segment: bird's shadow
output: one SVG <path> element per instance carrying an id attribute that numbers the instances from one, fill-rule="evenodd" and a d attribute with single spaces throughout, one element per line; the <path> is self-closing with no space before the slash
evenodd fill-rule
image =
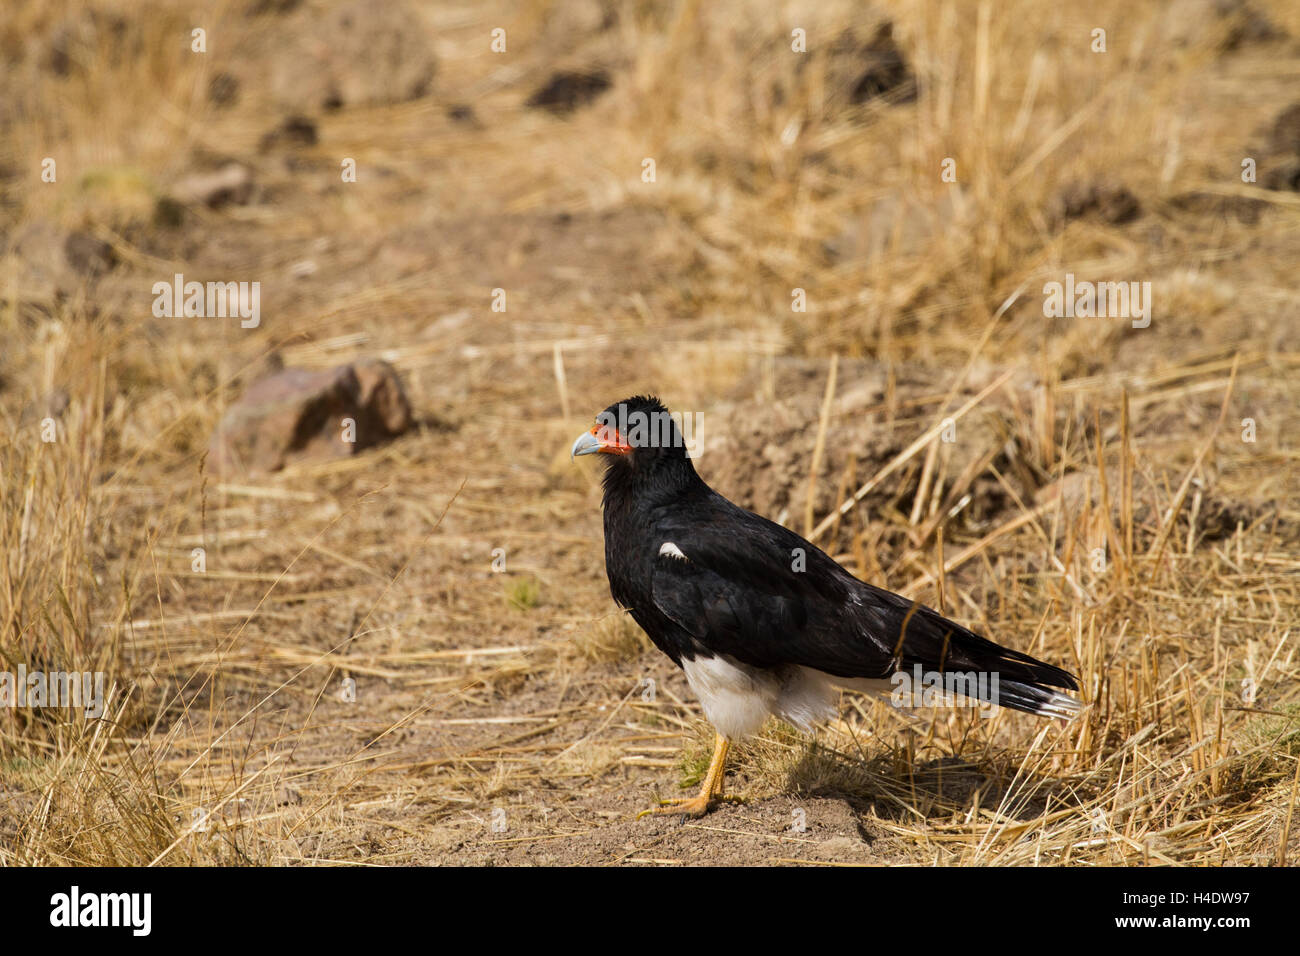
<path id="1" fill-rule="evenodd" d="M 929 759 L 911 760 L 904 751 L 896 749 L 864 754 L 843 752 L 814 741 L 805 746 L 788 771 L 785 786 L 789 792 L 845 799 L 855 811 L 888 820 L 913 823 L 931 819 L 951 820 L 954 814 L 970 814 L 975 807 L 994 811 L 1000 819 L 1027 822 L 1043 816 L 1048 810 L 1084 803 L 1074 787 L 1052 776 L 1024 773 L 1015 754 L 994 752 L 968 756 L 947 755 Z"/>

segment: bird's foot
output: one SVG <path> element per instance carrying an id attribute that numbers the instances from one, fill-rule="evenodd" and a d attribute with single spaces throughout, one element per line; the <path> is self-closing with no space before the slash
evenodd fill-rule
<path id="1" fill-rule="evenodd" d="M 664 814 L 688 816 L 694 818 L 703 816 L 710 810 L 716 799 L 706 794 L 701 794 L 690 798 L 673 798 L 659 801 L 659 805 L 645 810 L 638 814 L 638 819 L 648 815 Z"/>
<path id="2" fill-rule="evenodd" d="M 709 795 L 701 794 L 691 798 L 672 798 L 659 801 L 659 805 L 642 811 L 637 815 L 637 819 L 650 815 L 678 815 L 695 818 L 702 817 L 720 803 L 743 803 L 747 800 L 741 796 L 727 795 Z"/>

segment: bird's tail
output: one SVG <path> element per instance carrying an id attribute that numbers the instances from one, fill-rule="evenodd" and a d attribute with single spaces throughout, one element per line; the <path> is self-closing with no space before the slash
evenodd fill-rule
<path id="1" fill-rule="evenodd" d="M 1000 682 L 993 697 L 989 702 L 1039 716 L 1069 719 L 1077 715 L 1083 708 L 1083 704 L 1077 699 L 1043 685 L 1014 681 L 1004 683 Z"/>
<path id="2" fill-rule="evenodd" d="M 1070 719 L 1084 709 L 1081 701 L 1062 692 L 1078 690 L 1078 680 L 1067 671 L 1017 651 L 999 645 L 940 615 L 934 610 L 875 588 L 876 607 L 897 640 L 894 655 L 896 672 L 928 674 L 941 679 L 946 689 L 954 689 L 966 697 L 1040 716 Z"/>

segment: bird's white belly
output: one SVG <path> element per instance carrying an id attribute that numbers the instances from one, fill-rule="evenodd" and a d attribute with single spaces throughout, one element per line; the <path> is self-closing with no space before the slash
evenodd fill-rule
<path id="1" fill-rule="evenodd" d="M 780 692 L 780 683 L 771 672 L 749 667 L 723 657 L 698 657 L 693 660 L 683 660 L 682 665 L 688 681 L 701 703 L 707 718 L 722 735 L 731 740 L 756 732 L 772 711 Z"/>
<path id="2" fill-rule="evenodd" d="M 758 730 L 769 715 L 773 714 L 805 731 L 811 731 L 816 724 L 835 715 L 839 687 L 875 693 L 889 690 L 890 681 L 839 678 L 809 667 L 793 666 L 773 670 L 751 667 L 731 658 L 720 656 L 683 660 L 682 666 L 688 681 L 701 703 L 707 718 L 722 735 L 730 739 L 744 737 Z"/>

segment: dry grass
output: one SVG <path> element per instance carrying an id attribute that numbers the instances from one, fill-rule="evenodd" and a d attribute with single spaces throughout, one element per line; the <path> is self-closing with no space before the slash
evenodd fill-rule
<path id="1" fill-rule="evenodd" d="M 0 708 L 0 864 L 613 862 L 673 856 L 661 841 L 694 841 L 720 863 L 815 857 L 810 842 L 774 846 L 790 801 L 838 801 L 870 861 L 948 864 L 1280 864 L 1295 860 L 1300 749 L 1300 524 L 1295 441 L 1300 198 L 1239 183 L 1239 169 L 1293 95 L 1297 40 L 1228 43 L 1242 16 L 1199 21 L 1164 5 L 1093 4 L 1082 14 L 1031 3 L 885 5 L 918 84 L 917 96 L 847 104 L 843 32 L 874 33 L 855 4 L 629 3 L 592 4 L 430 4 L 418 14 L 441 61 L 433 93 L 407 103 L 318 114 L 320 143 L 288 153 L 258 146 L 283 116 L 266 83 L 282 18 L 233 2 L 213 7 L 208 55 L 189 54 L 190 13 L 180 5 L 53 0 L 17 5 L 0 28 L 8 94 L 0 109 L 0 233 L 77 229 L 111 241 L 120 265 L 95 283 L 53 292 L 12 249 L 0 260 L 0 656 L 4 669 L 104 671 L 112 693 L 102 721 L 59 710 Z M 707 481 L 816 539 L 851 569 L 1081 675 L 1089 712 L 1069 725 L 955 709 L 908 712 L 847 695 L 840 719 L 812 741 L 777 726 L 737 749 L 731 787 L 752 799 L 678 835 L 632 813 L 698 775 L 711 734 L 679 674 L 610 603 L 601 572 L 597 478 L 564 453 L 590 413 L 638 389 L 705 416 Z M 310 368 L 378 354 L 401 369 L 421 425 L 401 440 L 340 463 L 294 466 L 271 478 L 224 481 L 208 473 L 202 451 L 222 410 L 273 353 Z M 264 283 L 263 325 L 152 318 L 145 289 L 173 274 Z M 1154 323 L 1043 318 L 1040 286 L 1070 270 L 1083 279 L 1152 281 Z M 219 155 L 249 163 L 260 190 L 251 204 L 187 211 L 179 228 L 156 219 L 157 202 L 179 175 Z M 595 64 L 611 71 L 612 90 L 564 119 L 522 106 L 554 68 Z M 1142 204 L 1136 221 L 1053 220 L 1053 203 L 1070 182 L 1122 182 Z M 60 25 L 86 22 L 66 72 L 45 65 Z M 241 75 L 239 103 L 218 109 L 205 92 L 220 71 Z M 55 443 L 40 440 L 47 397 L 66 391 Z M 1274 25 L 1300 38 L 1292 5 L 1259 2 Z M 508 59 L 487 52 L 493 26 L 511 37 Z M 1087 52 L 1092 27 L 1108 27 L 1109 53 Z M 359 183 L 338 183 L 342 156 L 358 159 Z M 808 30 L 809 54 L 789 53 L 792 27 Z M 38 180 L 43 157 L 58 158 L 58 185 Z M 1260 203 L 1254 222 L 1233 214 L 1241 196 Z M 488 309 L 495 287 L 508 289 L 509 314 Z M 940 181 L 944 158 L 956 158 L 957 184 Z"/>

